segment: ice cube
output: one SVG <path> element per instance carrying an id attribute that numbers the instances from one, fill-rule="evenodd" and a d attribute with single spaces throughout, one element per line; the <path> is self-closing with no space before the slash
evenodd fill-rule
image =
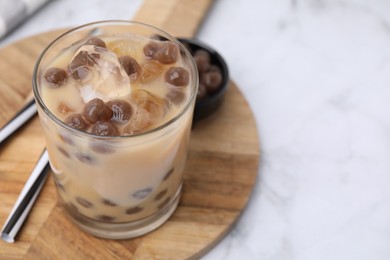
<path id="1" fill-rule="evenodd" d="M 107 43 L 107 45 L 108 49 L 112 50 L 118 57 L 126 55 L 129 55 L 134 58 L 138 61 L 140 61 L 144 58 L 143 51 L 142 51 L 145 44 L 144 42 L 145 40 L 141 37 L 134 35 L 129 35 L 129 39 L 119 39 L 113 40 Z"/>
<path id="2" fill-rule="evenodd" d="M 142 89 L 138 89 L 131 95 L 132 101 L 135 103 L 138 108 L 142 108 L 146 110 L 150 115 L 154 122 L 155 120 L 153 119 L 159 120 L 163 119 L 164 116 L 169 108 L 169 106 L 168 102 L 164 99 L 157 96 L 147 91 Z"/>
<path id="3" fill-rule="evenodd" d="M 165 115 L 169 109 L 169 104 L 166 100 L 156 96 L 145 90 L 139 89 L 132 93 L 131 97 L 132 102 L 135 104 L 136 110 L 134 115 L 128 125 L 123 130 L 125 134 L 137 134 L 149 130 L 162 124 L 164 120 Z"/>
<path id="4" fill-rule="evenodd" d="M 143 64 L 142 63 L 141 76 L 141 81 L 144 83 L 150 82 L 156 79 L 161 75 L 163 70 L 163 66 L 158 62 L 153 60 L 150 60 Z"/>
<path id="5" fill-rule="evenodd" d="M 78 85 L 82 99 L 87 102 L 94 98 L 99 98 L 105 101 L 130 94 L 131 89 L 130 80 L 126 72 L 121 66 L 115 53 L 105 48 L 92 45 L 82 45 L 76 52 L 70 63 L 69 68 L 70 72 Z"/>
<path id="6" fill-rule="evenodd" d="M 145 132 L 149 127 L 150 129 L 149 116 L 149 112 L 142 108 L 138 108 L 135 113 L 130 122 L 123 130 L 123 134 L 134 135 L 132 134 L 137 134 L 143 132 Z"/>

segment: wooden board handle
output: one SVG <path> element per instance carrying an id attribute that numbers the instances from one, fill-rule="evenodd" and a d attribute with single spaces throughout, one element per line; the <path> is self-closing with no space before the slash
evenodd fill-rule
<path id="1" fill-rule="evenodd" d="M 144 0 L 143 4 L 133 19 L 135 21 L 146 23 L 159 28 L 177 37 L 194 37 L 196 34 L 213 1 L 214 0 Z"/>

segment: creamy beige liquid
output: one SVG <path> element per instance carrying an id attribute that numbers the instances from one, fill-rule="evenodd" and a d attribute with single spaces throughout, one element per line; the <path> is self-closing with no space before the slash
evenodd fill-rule
<path id="1" fill-rule="evenodd" d="M 105 139 L 63 129 L 45 116 L 41 116 L 47 140 L 47 147 L 59 195 L 71 214 L 80 214 L 88 218 L 109 223 L 127 222 L 141 219 L 152 215 L 166 206 L 180 190 L 193 111 L 189 108 L 183 115 L 166 128 L 149 134 L 130 137 L 117 137 Z M 155 79 L 142 81 L 142 79 L 129 83 L 126 90 L 122 81 L 120 89 L 110 93 L 110 78 L 103 80 L 105 84 L 94 84 L 95 77 L 85 83 L 68 76 L 66 83 L 57 88 L 53 88 L 44 79 L 40 77 L 40 93 L 45 104 L 52 114 L 62 121 L 71 114 L 81 112 L 87 100 L 97 96 L 106 102 L 112 99 L 121 99 L 131 103 L 134 114 L 137 110 L 136 96 L 146 90 L 153 96 L 164 111 L 157 121 L 153 121 L 145 131 L 161 126 L 181 113 L 189 100 L 191 92 L 192 77 L 188 86 L 179 88 L 185 98 L 180 102 L 171 102 L 166 98 L 170 91 L 178 89 L 166 82 L 164 75 L 169 68 L 178 66 L 189 69 L 180 55 L 175 64 L 161 64 L 161 70 Z M 135 58 L 141 66 L 150 61 L 143 53 L 143 46 L 151 39 L 130 35 L 126 38 L 101 38 L 107 43 L 107 48 L 118 56 L 129 55 Z M 66 69 L 71 60 L 80 46 L 73 46 L 58 55 L 48 66 Z M 128 123 L 123 124 L 115 124 L 121 134 Z M 87 84 L 90 89 L 88 96 L 83 91 Z"/>

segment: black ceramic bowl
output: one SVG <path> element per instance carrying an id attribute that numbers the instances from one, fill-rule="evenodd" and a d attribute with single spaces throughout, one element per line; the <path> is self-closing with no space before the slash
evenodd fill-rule
<path id="1" fill-rule="evenodd" d="M 194 122 L 206 117 L 216 111 L 220 107 L 223 102 L 225 93 L 228 87 L 229 79 L 229 75 L 228 68 L 225 61 L 219 53 L 215 50 L 204 43 L 196 39 L 192 38 L 178 38 L 179 41 L 184 44 L 189 46 L 191 54 L 200 49 L 207 51 L 210 55 L 210 64 L 215 65 L 220 68 L 222 75 L 222 81 L 217 91 L 216 91 L 211 94 L 200 100 L 196 100 L 195 108 L 194 113 Z"/>

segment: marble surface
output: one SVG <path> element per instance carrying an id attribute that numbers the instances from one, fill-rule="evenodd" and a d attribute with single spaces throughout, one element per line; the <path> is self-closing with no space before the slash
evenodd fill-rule
<path id="1" fill-rule="evenodd" d="M 213 259 L 320 260 L 324 259 L 385 260 L 390 259 L 390 38 L 390 2 L 386 0 L 302 0 L 280 1 L 252 0 L 245 1 L 221 0 L 216 2 L 199 34 L 199 38 L 213 46 L 226 58 L 231 72 L 231 77 L 240 87 L 251 106 L 256 118 L 261 145 L 261 162 L 258 181 L 249 205 L 237 225 L 227 237 L 202 259 Z M 26 36 L 58 27 L 71 26 L 95 20 L 131 18 L 141 4 L 140 0 L 101 1 L 85 0 L 57 0 L 47 6 L 0 43 L 0 47 Z"/>

